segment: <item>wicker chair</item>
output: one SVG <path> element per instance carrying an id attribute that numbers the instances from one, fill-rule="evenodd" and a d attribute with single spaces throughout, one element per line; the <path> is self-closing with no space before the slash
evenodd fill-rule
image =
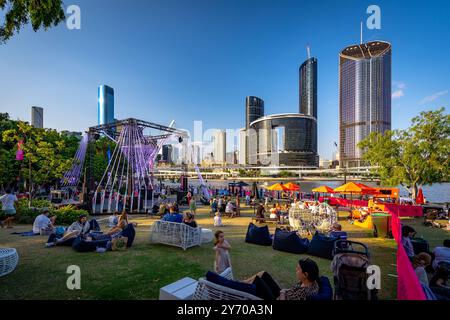
<path id="1" fill-rule="evenodd" d="M 262 300 L 260 298 L 245 292 L 239 291 L 210 282 L 203 278 L 200 278 L 198 282 L 196 290 L 193 297 L 193 300 Z M 220 275 L 230 280 L 233 280 L 232 268 L 228 268 Z"/>
<path id="2" fill-rule="evenodd" d="M 19 259 L 19 257 L 16 249 L 12 248 L 0 248 L 0 277 L 8 274 L 12 272 L 16 267 L 18 263 Z"/>
<path id="3" fill-rule="evenodd" d="M 183 223 L 179 223 L 164 221 L 159 220 L 154 223 L 151 230 L 150 239 L 151 243 L 159 243 L 179 247 L 185 250 L 190 247 L 196 246 L 200 246 L 202 241 L 202 229 L 199 227 L 193 228 Z"/>

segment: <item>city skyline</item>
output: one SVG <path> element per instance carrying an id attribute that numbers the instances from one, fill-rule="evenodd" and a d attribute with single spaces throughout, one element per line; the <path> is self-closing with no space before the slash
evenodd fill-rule
<path id="1" fill-rule="evenodd" d="M 177 127 L 192 130 L 194 120 L 202 120 L 205 128 L 245 128 L 242 112 L 245 97 L 253 95 L 265 100 L 265 114 L 298 111 L 298 68 L 307 57 L 305 48 L 308 43 L 314 57 L 321 61 L 318 76 L 318 131 L 319 153 L 322 159 L 331 159 L 338 137 L 338 53 L 345 47 L 359 43 L 359 21 L 367 19 L 366 9 L 371 3 L 366 1 L 317 4 L 306 2 L 287 2 L 283 4 L 261 1 L 256 10 L 250 2 L 214 2 L 195 1 L 188 4 L 176 1 L 166 4 L 160 2 L 140 3 L 125 9 L 112 6 L 108 12 L 101 11 L 106 1 L 71 1 L 80 6 L 82 13 L 82 30 L 71 31 L 62 26 L 43 32 L 33 33 L 28 26 L 1 48 L 0 59 L 13 62 L 2 66 L 4 76 L 0 80 L 0 111 L 10 113 L 11 117 L 31 122 L 29 110 L 34 105 L 43 107 L 46 115 L 45 126 L 60 130 L 83 131 L 97 122 L 97 87 L 105 82 L 116 90 L 115 112 L 118 119 L 133 117 L 166 124 L 175 119 Z M 424 110 L 436 109 L 449 104 L 449 75 L 450 63 L 446 56 L 448 44 L 439 40 L 449 38 L 449 25 L 440 23 L 446 18 L 447 3 L 433 3 L 422 6 L 408 3 L 380 1 L 382 30 L 364 30 L 364 43 L 373 40 L 387 40 L 395 49 L 392 59 L 392 129 L 407 128 L 411 118 Z M 111 21 L 128 20 L 127 27 L 120 31 Z M 259 24 L 253 25 L 246 20 L 250 11 Z M 175 28 L 172 23 L 183 16 L 183 26 Z M 121 48 L 115 49 L 116 37 L 124 39 Z M 443 50 L 429 50 L 438 44 Z M 322 16 L 319 22 L 311 18 L 317 15 Z"/>

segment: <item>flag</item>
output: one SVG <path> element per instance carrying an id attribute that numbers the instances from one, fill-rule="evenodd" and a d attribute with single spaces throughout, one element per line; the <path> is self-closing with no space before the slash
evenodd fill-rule
<path id="1" fill-rule="evenodd" d="M 23 141 L 24 140 L 20 140 L 17 144 L 18 150 L 17 148 L 16 155 L 16 160 L 21 161 L 25 160 L 24 159 L 24 153 L 22 149 Z"/>

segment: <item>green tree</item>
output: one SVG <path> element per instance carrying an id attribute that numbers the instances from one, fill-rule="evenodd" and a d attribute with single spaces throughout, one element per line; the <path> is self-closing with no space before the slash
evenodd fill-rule
<path id="1" fill-rule="evenodd" d="M 72 160 L 78 146 L 78 140 L 59 133 L 55 130 L 34 128 L 25 122 L 17 121 L 16 127 L 3 131 L 3 142 L 9 147 L 9 151 L 15 153 L 17 149 L 17 143 L 21 140 L 24 142 L 22 148 L 24 152 L 24 160 L 21 169 L 21 175 L 33 183 L 28 186 L 34 191 L 33 185 L 37 184 L 40 185 L 46 183 L 56 183 L 72 165 Z M 34 196 L 32 192 L 31 198 Z"/>
<path id="2" fill-rule="evenodd" d="M 402 185 L 407 188 L 415 199 L 419 188 L 424 185 L 448 181 L 450 176 L 450 115 L 445 114 L 445 108 L 434 111 L 421 112 L 418 116 L 413 118 L 411 126 L 407 129 L 403 130 L 387 131 L 383 134 L 373 133 L 358 145 L 365 150 L 364 157 L 372 166 L 376 166 L 375 172 L 381 179 L 383 184 L 390 186 Z"/>
<path id="3" fill-rule="evenodd" d="M 64 8 L 62 0 L 0 0 L 0 10 L 4 11 L 5 21 L 0 27 L 0 43 L 4 43 L 16 33 L 18 33 L 22 27 L 31 21 L 32 28 L 35 32 L 42 27 L 46 30 L 53 26 L 56 26 L 65 20 Z"/>

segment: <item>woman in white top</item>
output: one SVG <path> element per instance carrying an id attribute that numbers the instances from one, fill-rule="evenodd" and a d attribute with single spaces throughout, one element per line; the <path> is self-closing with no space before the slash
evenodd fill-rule
<path id="1" fill-rule="evenodd" d="M 15 219 L 16 212 L 15 205 L 18 201 L 16 195 L 12 194 L 10 189 L 6 189 L 6 194 L 0 197 L 0 200 L 2 204 L 2 209 L 4 213 L 5 213 L 7 217 L 4 221 L 0 222 L 0 226 L 3 228 L 6 223 L 7 228 L 12 228 L 13 226 L 13 222 Z"/>

